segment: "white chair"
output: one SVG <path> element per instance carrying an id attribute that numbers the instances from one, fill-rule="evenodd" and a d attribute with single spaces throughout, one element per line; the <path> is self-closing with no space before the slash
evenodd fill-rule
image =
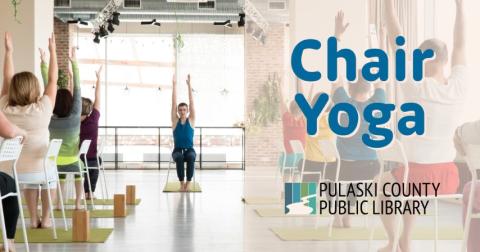
<path id="1" fill-rule="evenodd" d="M 471 173 L 472 178 L 470 187 L 470 191 L 467 208 L 464 226 L 464 236 L 462 244 L 462 252 L 467 251 L 467 244 L 469 236 L 470 231 L 470 227 L 472 219 L 480 219 L 480 213 L 473 213 L 473 207 L 474 209 L 476 183 L 478 182 L 478 174 L 480 170 L 480 145 L 469 145 L 465 146 L 466 156 L 465 158 L 468 166 Z"/>
<path id="2" fill-rule="evenodd" d="M 409 165 L 405 150 L 402 144 L 399 140 L 395 139 L 390 146 L 382 149 L 377 150 L 377 154 L 379 158 L 381 166 L 383 167 L 386 161 L 394 162 L 403 164 L 404 169 L 404 174 L 403 183 L 407 185 L 409 174 Z M 399 197 L 399 200 L 403 202 L 407 200 L 434 200 L 434 251 L 437 251 L 438 247 L 438 199 L 460 199 L 464 196 L 461 194 L 443 194 L 435 196 L 436 195 L 423 196 Z M 395 227 L 396 227 L 393 247 L 395 248 L 393 252 L 396 252 L 400 236 L 401 228 L 401 218 L 400 216 L 395 219 Z M 373 238 L 375 225 L 372 225 L 371 230 L 369 242 L 369 248 Z"/>
<path id="3" fill-rule="evenodd" d="M 86 174 L 90 191 L 92 191 L 91 188 L 90 178 L 88 170 L 89 170 L 88 164 L 85 165 L 85 169 L 82 169 L 82 163 L 81 159 L 82 155 L 86 161 L 86 155 L 89 149 L 91 142 L 91 140 L 84 140 L 81 145 L 79 150 L 78 159 L 78 165 L 79 171 L 75 172 L 58 172 L 59 174 L 70 175 L 79 175 L 83 177 L 84 174 Z M 87 203 L 85 195 L 84 187 L 82 186 L 84 198 L 83 199 L 85 209 L 89 209 L 87 207 Z M 95 207 L 93 199 L 93 197 L 91 197 L 91 201 L 92 209 L 96 208 Z"/>
<path id="4" fill-rule="evenodd" d="M 61 191 L 58 173 L 56 162 L 61 146 L 62 140 L 58 139 L 54 139 L 50 141 L 50 143 L 46 155 L 45 155 L 43 164 L 44 180 L 38 181 L 19 181 L 19 184 L 30 184 L 39 185 L 39 189 L 43 184 L 47 189 L 48 195 L 48 199 L 50 210 L 50 214 L 52 221 L 52 230 L 54 239 L 57 239 L 56 225 L 55 220 L 53 206 L 53 202 L 51 198 L 51 192 L 50 183 L 54 182 L 57 184 L 59 192 L 58 194 L 59 196 L 61 210 L 64 223 L 64 227 L 67 232 L 68 228 L 67 222 L 65 214 L 63 198 Z M 55 175 L 53 178 L 49 175 L 49 170 L 54 171 Z"/>
<path id="5" fill-rule="evenodd" d="M 12 162 L 12 168 L 16 186 L 16 193 L 9 193 L 0 197 L 0 222 L 2 226 L 2 235 L 4 243 L 4 250 L 9 251 L 6 233 L 5 220 L 4 221 L 3 205 L 2 201 L 8 197 L 17 197 L 18 202 L 19 206 L 20 215 L 22 226 L 23 236 L 27 252 L 29 252 L 29 246 L 26 228 L 21 197 L 21 193 L 18 181 L 18 176 L 17 171 L 16 164 L 21 152 L 23 146 L 21 142 L 23 141 L 22 137 L 19 137 L 11 139 L 5 140 L 1 143 L 0 148 L 0 162 Z"/>

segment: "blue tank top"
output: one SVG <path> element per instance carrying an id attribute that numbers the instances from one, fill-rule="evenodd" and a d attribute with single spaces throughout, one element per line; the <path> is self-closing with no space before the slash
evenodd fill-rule
<path id="1" fill-rule="evenodd" d="M 180 118 L 173 132 L 174 142 L 175 148 L 193 148 L 193 144 L 194 130 L 191 126 L 188 117 L 184 125 L 181 123 Z"/>

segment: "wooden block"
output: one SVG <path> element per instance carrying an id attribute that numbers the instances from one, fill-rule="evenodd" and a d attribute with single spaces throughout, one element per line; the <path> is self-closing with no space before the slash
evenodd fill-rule
<path id="1" fill-rule="evenodd" d="M 72 240 L 75 242 L 85 242 L 89 240 L 90 238 L 90 228 L 89 215 L 89 211 L 87 210 L 76 210 L 73 212 L 72 221 Z"/>
<path id="2" fill-rule="evenodd" d="M 126 204 L 129 205 L 135 205 L 136 197 L 136 189 L 135 185 L 127 185 L 126 188 Z"/>
<path id="3" fill-rule="evenodd" d="M 114 217 L 126 217 L 126 199 L 124 194 L 115 194 L 114 197 Z"/>

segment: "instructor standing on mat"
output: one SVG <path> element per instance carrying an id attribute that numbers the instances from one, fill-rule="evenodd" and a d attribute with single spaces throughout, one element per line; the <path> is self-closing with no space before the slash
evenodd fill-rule
<path id="1" fill-rule="evenodd" d="M 196 153 L 193 147 L 193 143 L 195 119 L 195 109 L 190 78 L 189 74 L 186 81 L 188 88 L 188 90 L 190 109 L 188 104 L 184 103 L 177 104 L 176 93 L 177 85 L 175 76 L 173 77 L 172 84 L 172 107 L 171 116 L 173 133 L 174 143 L 174 149 L 172 153 L 172 157 L 176 164 L 177 175 L 181 185 L 180 190 L 184 192 L 190 190 L 189 185 L 194 175 L 195 165 Z M 185 178 L 184 163 L 187 162 L 187 173 L 186 171 L 187 182 L 185 182 Z"/>

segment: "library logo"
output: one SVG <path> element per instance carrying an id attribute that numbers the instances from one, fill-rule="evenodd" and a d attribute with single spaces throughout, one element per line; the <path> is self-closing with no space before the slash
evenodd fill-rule
<path id="1" fill-rule="evenodd" d="M 315 215 L 317 212 L 316 205 L 317 183 L 285 183 L 285 215 Z"/>

